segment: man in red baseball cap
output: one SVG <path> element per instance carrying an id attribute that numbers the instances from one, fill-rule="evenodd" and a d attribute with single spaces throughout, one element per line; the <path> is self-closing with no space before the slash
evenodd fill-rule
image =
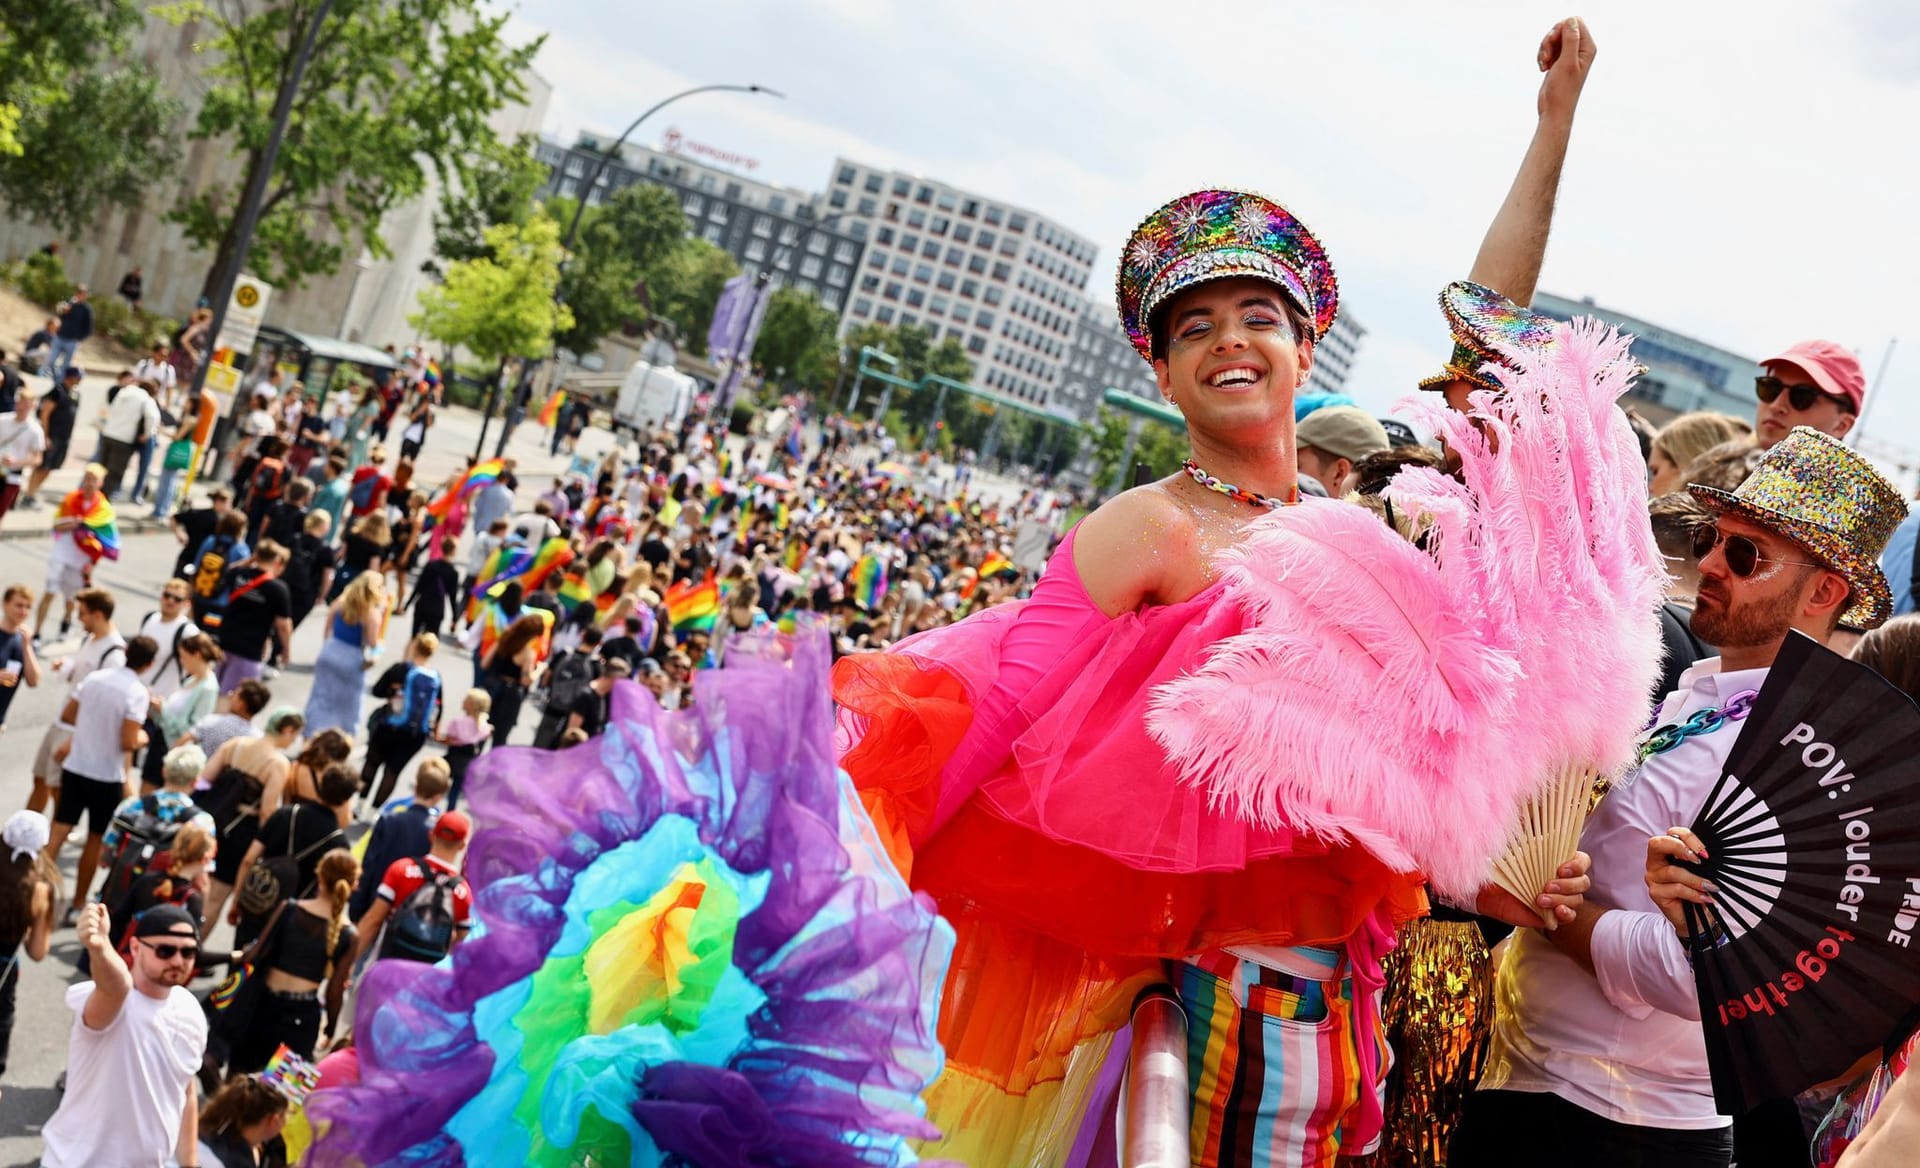
<path id="1" fill-rule="evenodd" d="M 1843 438 L 1857 422 L 1864 398 L 1865 382 L 1861 366 L 1853 353 L 1834 341 L 1812 340 L 1799 343 L 1763 363 L 1763 374 L 1756 379 L 1758 401 L 1754 442 L 1759 450 L 1768 450 L 1797 426 L 1808 426 L 1836 438 Z"/>
<path id="2" fill-rule="evenodd" d="M 472 891 L 461 870 L 472 827 L 470 817 L 456 809 L 440 813 L 430 831 L 430 849 L 426 857 L 394 859 L 382 879 L 375 900 L 357 924 L 359 938 L 354 960 L 356 967 L 378 935 L 378 959 L 396 958 L 432 963 L 444 957 L 469 932 L 472 903 Z"/>

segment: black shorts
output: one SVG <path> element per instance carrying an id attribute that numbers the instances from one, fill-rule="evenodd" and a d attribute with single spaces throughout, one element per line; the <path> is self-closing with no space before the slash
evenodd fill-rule
<path id="1" fill-rule="evenodd" d="M 88 834 L 99 836 L 105 834 L 124 795 L 124 784 L 93 779 L 63 769 L 53 822 L 71 827 L 78 826 L 84 814 L 88 821 Z"/>
<path id="2" fill-rule="evenodd" d="M 60 469 L 67 458 L 70 436 L 56 438 L 49 435 L 40 463 L 40 468 L 49 471 Z"/>

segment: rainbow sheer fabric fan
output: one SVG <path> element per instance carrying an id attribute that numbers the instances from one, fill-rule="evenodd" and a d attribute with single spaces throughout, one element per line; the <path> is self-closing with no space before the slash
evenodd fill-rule
<path id="1" fill-rule="evenodd" d="M 389 960 L 368 971 L 355 1022 L 363 1076 L 358 1086 L 316 1093 L 307 1108 L 321 1134 L 307 1162 L 320 1168 L 375 1166 L 610 1165 L 871 1166 L 915 1163 L 906 1141 L 933 1135 L 918 1097 L 943 1065 L 935 1035 L 938 994 L 953 947 L 953 932 L 890 866 L 848 781 L 833 765 L 826 637 L 809 629 L 796 636 L 742 638 L 723 669 L 701 674 L 691 709 L 664 713 L 634 684 L 618 685 L 608 734 L 563 753 L 506 747 L 482 757 L 468 782 L 479 830 L 467 862 L 480 928 L 437 967 Z"/>

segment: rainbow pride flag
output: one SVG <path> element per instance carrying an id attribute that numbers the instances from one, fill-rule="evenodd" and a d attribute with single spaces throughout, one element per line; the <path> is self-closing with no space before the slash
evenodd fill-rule
<path id="1" fill-rule="evenodd" d="M 102 492 L 77 489 L 66 496 L 57 509 L 55 520 L 73 519 L 77 521 L 72 537 L 77 546 L 95 563 L 103 558 L 117 560 L 121 551 L 113 507 Z"/>
<path id="2" fill-rule="evenodd" d="M 804 564 L 808 546 L 805 541 L 798 539 L 790 539 L 787 544 L 785 550 L 784 565 L 787 570 L 798 572 Z"/>
<path id="3" fill-rule="evenodd" d="M 496 481 L 505 470 L 505 462 L 500 459 L 491 459 L 478 463 L 449 485 L 428 504 L 428 512 L 437 519 L 445 521 L 453 508 L 462 500 L 470 497 L 472 493 Z"/>
<path id="4" fill-rule="evenodd" d="M 1018 569 L 1005 557 L 996 553 L 988 556 L 978 569 L 978 574 L 981 580 L 1002 572 L 1008 572 L 1017 573 Z"/>
<path id="5" fill-rule="evenodd" d="M 435 360 L 428 358 L 424 366 L 422 380 L 431 385 L 438 386 L 442 381 L 442 370 Z"/>
<path id="6" fill-rule="evenodd" d="M 493 553 L 482 569 L 467 606 L 467 618 L 470 622 L 476 618 L 485 599 L 497 594 L 497 590 L 512 582 L 519 581 L 524 592 L 534 592 L 552 573 L 565 567 L 574 557 L 571 547 L 563 537 L 550 538 L 537 552 L 518 546 L 505 546 Z"/>
<path id="7" fill-rule="evenodd" d="M 711 632 L 717 622 L 720 596 L 714 576 L 710 571 L 701 583 L 696 585 L 689 581 L 679 581 L 669 587 L 664 598 L 670 626 L 676 633 Z"/>
<path id="8" fill-rule="evenodd" d="M 886 569 L 875 554 L 867 553 L 857 561 L 851 573 L 855 603 L 868 612 L 877 611 L 887 592 L 888 582 Z"/>
<path id="9" fill-rule="evenodd" d="M 567 390 L 558 390 L 550 395 L 537 416 L 537 420 L 541 426 L 551 429 L 557 424 L 558 416 L 568 397 Z"/>

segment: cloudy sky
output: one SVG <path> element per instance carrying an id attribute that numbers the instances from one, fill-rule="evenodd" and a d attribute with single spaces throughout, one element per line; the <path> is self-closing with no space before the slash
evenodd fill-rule
<path id="1" fill-rule="evenodd" d="M 1832 337 L 1859 351 L 1871 379 L 1899 337 L 1866 424 L 1872 444 L 1920 448 L 1920 234 L 1911 220 L 1920 178 L 1920 7 L 1901 0 L 1717 3 L 1646 2 L 1401 4 L 1255 2 L 1229 7 L 1130 0 L 971 0 L 965 5 L 886 0 L 696 0 L 640 6 L 605 0 L 537 0 L 517 10 L 515 34 L 547 34 L 538 69 L 555 86 L 546 132 L 567 139 L 582 128 L 612 134 L 658 98 L 698 83 L 755 81 L 788 96 L 700 95 L 670 108 L 636 136 L 654 145 L 666 129 L 758 160 L 757 178 L 820 190 L 836 155 L 923 173 L 1027 206 L 1091 237 L 1101 248 L 1093 291 L 1108 299 L 1114 258 L 1132 223 L 1167 198 L 1200 185 L 1244 185 L 1281 199 L 1325 240 L 1342 280 L 1343 304 L 1368 330 L 1351 386 L 1362 402 L 1385 410 L 1446 350 L 1434 293 L 1466 270 L 1535 124 L 1535 47 L 1555 18 L 1583 15 L 1600 49 L 1577 122 L 1541 288 L 1643 317 L 1758 359 L 1808 336 Z"/>

